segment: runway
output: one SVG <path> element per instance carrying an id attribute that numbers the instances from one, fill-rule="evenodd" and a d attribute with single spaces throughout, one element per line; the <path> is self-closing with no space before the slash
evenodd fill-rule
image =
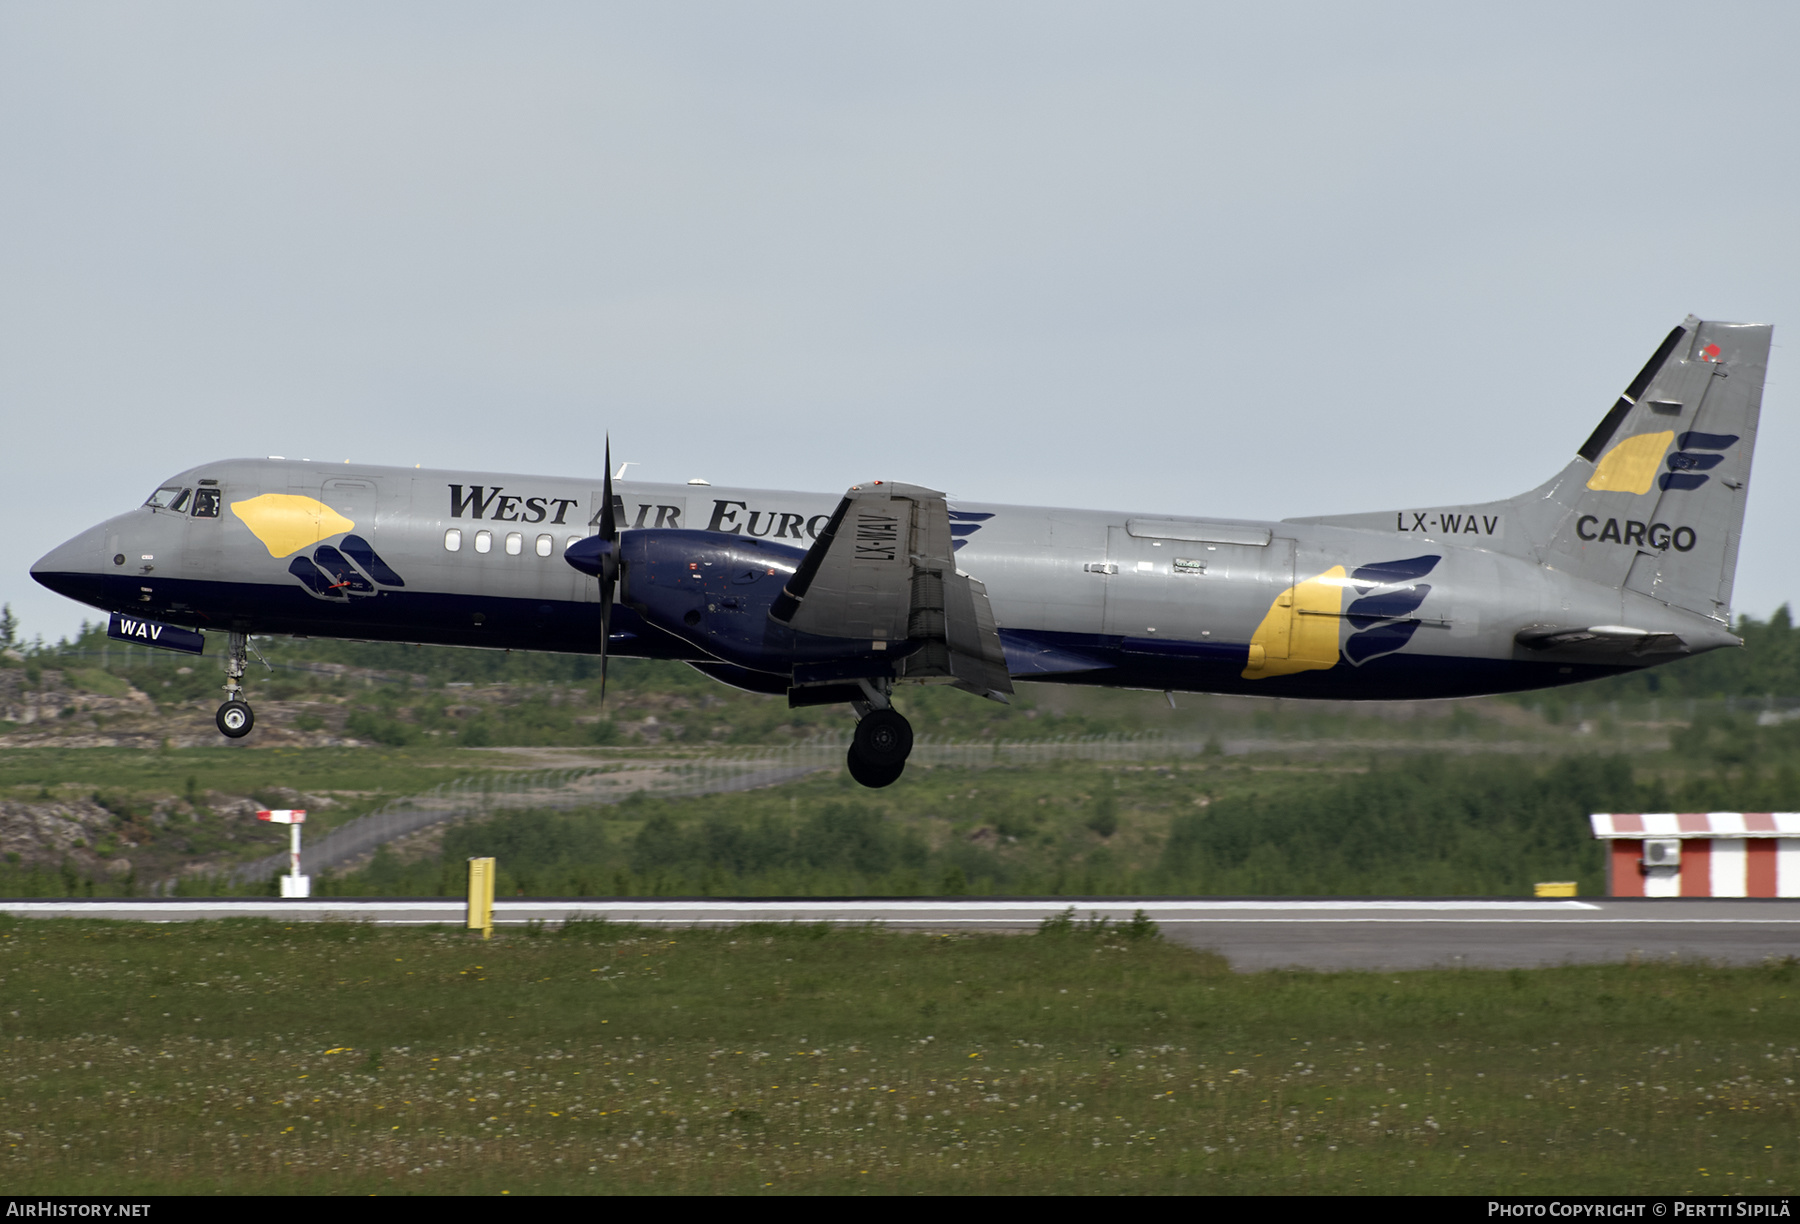
<path id="1" fill-rule="evenodd" d="M 1800 900 L 1728 899 L 1649 900 L 1110 898 L 753 899 L 631 898 L 596 899 L 510 898 L 495 902 L 495 923 L 504 927 L 584 918 L 674 927 L 733 926 L 756 922 L 873 925 L 911 931 L 1017 933 L 1034 931 L 1043 920 L 1073 907 L 1077 921 L 1128 922 L 1139 909 L 1172 941 L 1221 953 L 1241 972 L 1292 967 L 1316 970 L 1527 967 L 1671 959 L 1745 965 L 1800 955 Z M 448 899 L 346 899 L 157 898 L 153 899 L 0 899 L 0 912 L 25 917 L 171 922 L 253 917 L 296 922 L 340 921 L 398 925 L 462 925 L 464 905 Z"/>

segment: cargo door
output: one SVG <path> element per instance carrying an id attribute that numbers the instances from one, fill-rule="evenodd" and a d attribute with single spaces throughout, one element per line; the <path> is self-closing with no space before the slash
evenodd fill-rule
<path id="1" fill-rule="evenodd" d="M 401 581 L 380 555 L 379 488 L 372 479 L 347 477 L 322 480 L 315 495 L 322 504 L 340 518 L 323 517 L 320 531 L 332 530 L 308 553 L 326 584 L 327 593 L 349 597 L 373 595 L 380 587 L 399 585 Z"/>
<path id="2" fill-rule="evenodd" d="M 1134 520 L 1126 526 L 1109 528 L 1105 632 L 1125 637 L 1242 647 L 1266 623 L 1264 652 L 1277 651 L 1285 658 L 1291 641 L 1295 546 L 1292 539 L 1272 538 L 1266 529 L 1253 530 L 1231 525 Z M 1280 616 L 1269 616 L 1286 592 Z"/>
<path id="3" fill-rule="evenodd" d="M 1173 560 L 1161 556 L 1168 548 L 1154 546 L 1157 542 L 1132 536 L 1123 524 L 1108 527 L 1108 535 L 1103 630 L 1106 634 L 1134 638 L 1155 638 L 1160 634 L 1169 637 L 1172 626 L 1168 574 Z"/>
<path id="4" fill-rule="evenodd" d="M 686 517 L 687 499 L 684 495 L 669 496 L 660 494 L 628 495 L 615 486 L 614 505 L 617 527 L 622 530 L 667 529 L 687 529 L 693 526 Z M 589 533 L 597 532 L 604 496 L 602 490 L 591 490 L 589 510 Z"/>
<path id="5" fill-rule="evenodd" d="M 375 482 L 367 478 L 335 478 L 323 481 L 318 497 L 326 505 L 353 524 L 346 532 L 358 535 L 372 545 L 376 543 L 378 529 L 377 516 L 378 488 Z"/>

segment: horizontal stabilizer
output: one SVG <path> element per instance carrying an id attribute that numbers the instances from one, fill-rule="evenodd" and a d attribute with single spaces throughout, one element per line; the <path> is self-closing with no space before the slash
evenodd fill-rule
<path id="1" fill-rule="evenodd" d="M 1678 633 L 1657 632 L 1625 626 L 1602 625 L 1589 627 L 1533 628 L 1521 631 L 1514 637 L 1519 645 L 1531 651 L 1550 652 L 1560 656 L 1600 659 L 1613 659 L 1690 653 L 1691 647 Z"/>

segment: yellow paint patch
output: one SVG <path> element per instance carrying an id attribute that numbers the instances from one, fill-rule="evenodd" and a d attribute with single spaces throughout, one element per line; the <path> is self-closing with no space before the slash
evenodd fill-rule
<path id="1" fill-rule="evenodd" d="M 270 493 L 230 504 L 232 511 L 267 548 L 271 556 L 280 559 L 330 537 L 353 530 L 355 523 L 314 498 L 302 495 Z"/>
<path id="2" fill-rule="evenodd" d="M 1639 435 L 1624 440 L 1603 455 L 1587 485 L 1591 491 L 1625 491 L 1637 494 L 1647 493 L 1654 482 L 1657 470 L 1675 435 L 1670 431 Z"/>
<path id="3" fill-rule="evenodd" d="M 1252 637 L 1243 678 L 1256 679 L 1333 667 L 1339 659 L 1339 643 L 1345 569 L 1335 566 L 1280 593 Z"/>

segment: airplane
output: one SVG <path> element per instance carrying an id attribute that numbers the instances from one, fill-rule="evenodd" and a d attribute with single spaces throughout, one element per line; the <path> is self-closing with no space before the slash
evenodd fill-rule
<path id="1" fill-rule="evenodd" d="M 914 737 L 893 696 L 907 684 L 944 684 L 1004 702 L 1019 681 L 1325 699 L 1443 698 L 1535 689 L 1617 674 L 1743 643 L 1730 630 L 1730 601 L 1772 328 L 1688 319 L 1672 330 L 1562 471 L 1517 498 L 1272 521 L 968 503 L 920 485 L 871 480 L 837 495 L 617 480 L 608 441 L 601 480 L 242 459 L 200 465 L 163 481 L 142 506 L 88 529 L 44 556 L 30 571 L 40 584 L 107 613 L 112 637 L 198 653 L 206 629 L 226 632 L 226 698 L 216 716 L 222 735 L 242 738 L 255 723 L 243 686 L 251 635 L 277 634 L 599 654 L 603 676 L 609 655 L 681 661 L 724 683 L 804 705 L 848 703 L 858 719 L 846 763 L 858 783 L 881 788 L 901 777 Z M 1465 457 L 1461 479 L 1480 475 Z"/>

